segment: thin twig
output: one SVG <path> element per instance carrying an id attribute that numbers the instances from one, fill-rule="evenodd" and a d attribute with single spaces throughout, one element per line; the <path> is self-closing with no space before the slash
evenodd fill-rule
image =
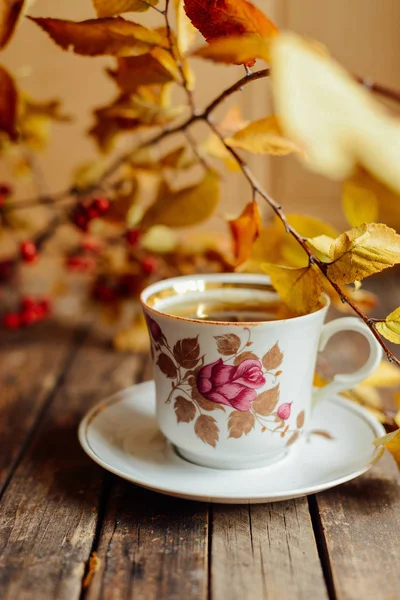
<path id="1" fill-rule="evenodd" d="M 355 76 L 356 80 L 369 90 L 389 99 L 393 100 L 400 103 L 400 91 L 382 85 L 373 81 L 370 77 L 365 77 Z"/>
<path id="2" fill-rule="evenodd" d="M 252 188 L 253 196 L 256 192 L 264 199 L 279 218 L 283 224 L 288 234 L 292 235 L 307 254 L 309 258 L 309 264 L 315 264 L 333 288 L 338 294 L 341 300 L 349 305 L 358 316 L 362 319 L 383 349 L 389 361 L 400 367 L 400 361 L 391 351 L 375 327 L 374 322 L 358 308 L 356 304 L 347 296 L 343 292 L 339 285 L 331 280 L 327 272 L 327 264 L 322 261 L 315 255 L 307 244 L 305 239 L 289 224 L 281 207 L 266 193 L 243 160 L 235 150 L 227 145 L 223 137 L 216 126 L 212 123 L 210 119 L 206 119 L 213 132 L 217 135 L 228 151 L 236 161 L 242 172 Z"/>

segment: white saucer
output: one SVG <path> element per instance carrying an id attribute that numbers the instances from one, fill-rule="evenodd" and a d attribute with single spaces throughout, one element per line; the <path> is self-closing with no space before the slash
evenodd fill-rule
<path id="1" fill-rule="evenodd" d="M 197 466 L 180 458 L 158 430 L 155 415 L 155 395 L 154 382 L 150 381 L 129 388 L 96 405 L 84 418 L 79 427 L 79 437 L 82 447 L 93 460 L 109 471 L 139 485 L 164 494 L 195 500 L 225 503 L 259 503 L 289 499 L 321 491 L 353 479 L 369 469 L 381 452 L 372 445 L 372 441 L 386 432 L 381 424 L 360 406 L 338 396 L 323 401 L 315 408 L 311 429 L 330 433 L 331 438 L 316 433 L 308 435 L 296 445 L 286 458 L 270 466 L 247 470 L 219 470 Z"/>

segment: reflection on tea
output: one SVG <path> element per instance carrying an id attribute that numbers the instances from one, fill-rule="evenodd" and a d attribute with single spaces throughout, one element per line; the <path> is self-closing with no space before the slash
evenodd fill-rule
<path id="1" fill-rule="evenodd" d="M 169 303 L 165 311 L 170 315 L 207 321 L 222 322 L 233 322 L 237 323 L 248 322 L 262 322 L 290 318 L 294 314 L 289 314 L 288 310 L 280 301 L 260 301 L 248 299 L 238 300 L 233 298 L 218 302 L 215 297 L 211 297 L 207 294 L 203 294 L 203 298 L 192 298 L 194 297 L 175 299 L 174 303 Z"/>

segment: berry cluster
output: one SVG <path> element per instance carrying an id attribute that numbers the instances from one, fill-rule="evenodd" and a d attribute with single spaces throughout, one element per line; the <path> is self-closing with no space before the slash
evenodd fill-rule
<path id="1" fill-rule="evenodd" d="M 26 297 L 21 300 L 20 309 L 15 312 L 10 312 L 4 315 L 3 320 L 3 325 L 9 329 L 16 329 L 24 326 L 28 326 L 36 322 L 43 320 L 49 316 L 51 312 L 51 306 L 49 300 L 45 299 L 36 300 L 30 297 Z"/>
<path id="2" fill-rule="evenodd" d="M 86 232 L 88 231 L 90 222 L 94 219 L 102 217 L 103 215 L 107 213 L 110 207 L 110 202 L 108 198 L 101 196 L 97 196 L 76 205 L 70 215 L 71 221 L 80 229 Z"/>

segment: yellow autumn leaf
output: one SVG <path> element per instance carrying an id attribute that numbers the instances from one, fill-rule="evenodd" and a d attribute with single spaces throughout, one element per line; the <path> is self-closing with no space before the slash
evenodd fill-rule
<path id="1" fill-rule="evenodd" d="M 323 289 L 323 278 L 318 268 L 314 265 L 301 268 L 295 268 L 280 266 L 268 263 L 262 263 L 262 270 L 269 275 L 273 286 L 280 296 L 285 304 L 297 314 L 306 314 L 312 312 L 321 305 L 320 297 Z"/>
<path id="2" fill-rule="evenodd" d="M 400 427 L 400 409 L 396 414 L 394 418 L 394 420 L 397 426 Z"/>
<path id="3" fill-rule="evenodd" d="M 298 147 L 291 141 L 284 136 L 276 116 L 271 116 L 255 121 L 225 140 L 228 145 L 255 153 L 264 154 L 269 154 L 278 156 L 285 155 L 295 152 L 299 152 Z"/>
<path id="4" fill-rule="evenodd" d="M 389 113 L 382 105 L 341 66 L 329 57 L 316 50 L 315 46 L 294 33 L 285 32 L 271 39 L 271 61 L 274 104 L 284 133 L 305 152 L 304 163 L 308 168 L 332 178 L 342 180 L 350 176 L 359 164 L 391 188 L 400 191 L 400 120 Z"/>
<path id="5" fill-rule="evenodd" d="M 269 53 L 270 43 L 268 37 L 263 37 L 257 34 L 247 34 L 249 35 L 223 37 L 211 40 L 207 45 L 200 48 L 193 52 L 192 55 L 201 58 L 211 60 L 218 63 L 231 64 L 239 64 L 246 63 L 256 58 L 264 59 L 267 63 L 269 60 Z"/>
<path id="6" fill-rule="evenodd" d="M 382 360 L 377 369 L 366 379 L 362 383 L 363 385 L 371 387 L 376 387 L 387 388 L 394 387 L 400 385 L 400 368 L 390 363 L 386 360 Z"/>
<path id="7" fill-rule="evenodd" d="M 146 11 L 153 6 L 157 5 L 159 0 L 92 0 L 95 9 L 97 13 L 98 17 L 109 17 L 128 12 L 142 12 Z"/>
<path id="8" fill-rule="evenodd" d="M 145 250 L 149 252 L 162 254 L 174 251 L 178 245 L 178 238 L 176 232 L 170 228 L 163 225 L 156 225 L 149 228 L 141 238 L 141 247 Z"/>
<path id="9" fill-rule="evenodd" d="M 207 154 L 212 157 L 221 160 L 225 165 L 228 170 L 233 172 L 240 171 L 240 167 L 235 159 L 234 159 L 221 140 L 216 134 L 213 133 L 201 143 L 199 148 L 202 152 Z"/>
<path id="10" fill-rule="evenodd" d="M 303 238 L 314 238 L 323 235 L 335 238 L 339 232 L 333 227 L 320 219 L 308 215 L 290 214 L 286 216 L 288 222 Z M 282 255 L 283 263 L 292 266 L 306 266 L 308 263 L 308 256 L 291 234 L 287 233 L 283 224 L 278 217 L 275 217 L 276 226 L 281 230 L 282 236 Z"/>
<path id="11" fill-rule="evenodd" d="M 332 244 L 329 257 L 332 261 L 327 268 L 327 272 L 330 279 L 339 284 L 348 284 L 379 272 L 400 262 L 400 236 L 392 229 L 383 224 L 372 224 L 363 225 L 348 231 L 339 236 Z"/>
<path id="12" fill-rule="evenodd" d="M 365 223 L 370 223 L 375 222 L 378 218 L 379 209 L 378 200 L 374 193 L 369 189 L 360 184 L 357 180 L 352 178 L 343 183 L 342 194 L 342 207 L 346 218 L 349 224 L 353 227 L 357 227 Z"/>
<path id="13" fill-rule="evenodd" d="M 159 195 L 154 204 L 149 207 L 144 216 L 141 224 L 143 228 L 148 228 L 153 225 L 163 225 L 174 228 L 185 227 L 200 223 L 208 219 L 214 211 L 218 203 L 219 197 L 219 179 L 217 174 L 209 169 L 200 183 L 182 189 L 176 192 L 171 191 L 167 185 L 163 183 L 160 189 Z"/>
<path id="14" fill-rule="evenodd" d="M 330 251 L 332 244 L 335 240 L 334 238 L 328 235 L 323 234 L 318 236 L 309 238 L 307 240 L 308 245 L 310 246 L 312 250 L 322 255 L 324 261 L 329 260 Z"/>
<path id="15" fill-rule="evenodd" d="M 179 53 L 183 56 L 186 54 L 195 40 L 197 33 L 197 31 L 188 17 L 184 9 L 184 0 L 174 0 L 174 3 L 176 15 L 176 40 Z"/>
<path id="16" fill-rule="evenodd" d="M 400 344 L 400 306 L 387 316 L 384 322 L 380 322 L 376 323 L 376 328 L 382 336 L 394 343 Z"/>
<path id="17" fill-rule="evenodd" d="M 374 440 L 374 444 L 376 447 L 383 446 L 388 449 L 391 454 L 392 454 L 398 465 L 400 465 L 400 428 L 395 431 L 387 434 Z"/>

